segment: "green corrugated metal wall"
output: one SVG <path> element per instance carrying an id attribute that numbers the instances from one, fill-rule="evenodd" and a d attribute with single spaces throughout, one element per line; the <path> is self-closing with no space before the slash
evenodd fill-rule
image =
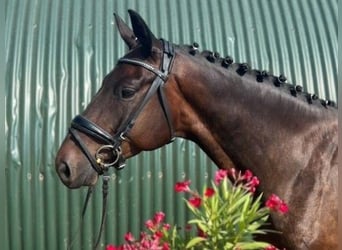
<path id="1" fill-rule="evenodd" d="M 248 62 L 255 68 L 270 70 L 276 74 L 285 73 L 290 82 L 303 85 L 307 91 L 317 93 L 320 97 L 337 100 L 337 62 L 338 40 L 337 36 L 338 0 L 174 0 L 115 0 L 110 1 L 56 0 L 5 0 L 6 104 L 6 186 L 7 222 L 5 226 L 8 237 L 2 249 L 66 249 L 69 240 L 78 234 L 74 249 L 91 249 L 91 243 L 99 227 L 101 211 L 100 184 L 88 210 L 83 229 L 77 234 L 80 213 L 86 190 L 68 190 L 58 179 L 54 169 L 54 155 L 66 133 L 69 122 L 73 116 L 83 110 L 100 85 L 103 77 L 114 66 L 117 59 L 125 53 L 125 47 L 115 27 L 112 13 L 116 12 L 127 21 L 127 8 L 136 9 L 144 18 L 156 35 L 177 43 L 191 43 L 196 40 L 203 49 L 211 49 L 225 55 L 232 55 L 235 61 Z M 130 230 L 137 234 L 144 221 L 156 211 L 165 210 L 169 223 L 183 224 L 187 215 L 181 197 L 172 192 L 175 181 L 189 178 L 198 188 L 211 177 L 215 169 L 207 158 L 194 144 L 180 140 L 176 142 L 160 150 L 144 153 L 128 161 L 128 167 L 121 172 L 113 173 L 110 185 L 110 196 L 107 222 L 102 243 L 120 243 L 124 233 Z"/>

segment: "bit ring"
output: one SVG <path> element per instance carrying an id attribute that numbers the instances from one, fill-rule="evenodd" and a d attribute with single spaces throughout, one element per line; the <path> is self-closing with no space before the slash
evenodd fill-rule
<path id="1" fill-rule="evenodd" d="M 122 152 L 121 148 L 120 147 L 116 148 L 115 149 L 113 145 L 103 145 L 96 151 L 95 156 L 96 161 L 102 168 L 107 169 L 112 166 L 113 166 L 117 163 Z M 108 150 L 112 152 L 115 159 L 111 162 L 107 163 L 103 162 L 103 158 L 101 156 L 101 152 Z"/>

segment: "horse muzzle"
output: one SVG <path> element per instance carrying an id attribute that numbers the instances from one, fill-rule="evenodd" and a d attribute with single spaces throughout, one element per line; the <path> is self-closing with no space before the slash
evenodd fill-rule
<path id="1" fill-rule="evenodd" d="M 56 158 L 55 165 L 56 171 L 59 177 L 63 184 L 69 188 L 78 188 L 82 186 L 92 186 L 96 184 L 98 178 L 98 174 L 94 171 L 87 160 L 81 155 L 70 154 L 72 152 L 66 144 L 58 153 Z M 69 154 L 64 153 L 66 150 Z M 74 156 L 72 158 L 68 155 Z"/>

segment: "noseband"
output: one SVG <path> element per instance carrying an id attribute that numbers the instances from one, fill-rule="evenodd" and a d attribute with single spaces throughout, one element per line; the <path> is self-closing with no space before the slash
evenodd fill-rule
<path id="1" fill-rule="evenodd" d="M 125 166 L 124 159 L 122 155 L 121 144 L 125 140 L 127 135 L 134 125 L 137 118 L 145 106 L 154 94 L 158 91 L 159 100 L 167 121 L 170 131 L 170 141 L 173 141 L 173 130 L 171 114 L 164 93 L 163 87 L 167 80 L 172 67 L 175 54 L 173 46 L 168 41 L 161 40 L 163 44 L 163 55 L 160 70 L 151 65 L 136 59 L 123 58 L 119 59 L 118 63 L 124 63 L 142 67 L 155 74 L 156 76 L 144 98 L 138 107 L 119 128 L 114 136 L 111 135 L 99 126 L 81 115 L 78 115 L 72 120 L 69 132 L 91 164 L 94 170 L 100 175 L 107 171 L 109 167 L 113 167 L 117 169 L 121 169 Z M 77 132 L 81 132 L 103 143 L 103 145 L 96 152 L 94 157 L 89 151 Z M 113 157 L 111 162 L 105 162 L 103 155 L 107 152 L 111 152 Z"/>

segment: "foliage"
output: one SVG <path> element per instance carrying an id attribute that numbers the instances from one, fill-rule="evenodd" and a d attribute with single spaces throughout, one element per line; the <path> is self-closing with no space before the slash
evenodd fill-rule
<path id="1" fill-rule="evenodd" d="M 106 250 L 134 250 L 151 249 L 155 250 L 182 249 L 235 250 L 264 249 L 270 250 L 277 249 L 268 243 L 254 240 L 258 234 L 266 234 L 268 231 L 264 229 L 271 209 L 282 213 L 286 213 L 288 208 L 284 201 L 274 194 L 266 201 L 265 206 L 262 206 L 262 194 L 256 197 L 254 193 L 259 183 L 258 178 L 251 173 L 248 169 L 243 175 L 234 169 L 228 170 L 220 170 L 216 172 L 215 177 L 211 187 L 204 187 L 201 194 L 191 189 L 189 180 L 176 183 L 175 188 L 175 193 L 185 192 L 191 196 L 185 201 L 187 206 L 193 215 L 193 219 L 189 220 L 187 225 L 191 225 L 198 230 L 196 235 L 185 234 L 185 236 L 180 233 L 176 226 L 171 227 L 170 225 L 164 222 L 165 214 L 162 212 L 157 212 L 152 219 L 145 222 L 146 232 L 142 232 L 138 241 L 129 232 L 125 236 L 126 243 L 117 247 L 111 245 L 107 246 Z"/>

